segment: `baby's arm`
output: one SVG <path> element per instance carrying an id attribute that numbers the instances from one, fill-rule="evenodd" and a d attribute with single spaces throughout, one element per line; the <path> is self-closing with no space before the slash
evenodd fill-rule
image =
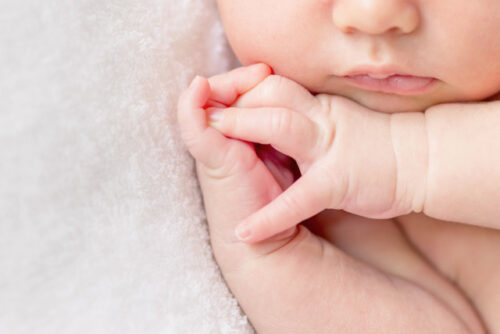
<path id="1" fill-rule="evenodd" d="M 421 193 L 417 197 L 422 198 L 422 210 L 426 215 L 439 219 L 495 228 L 500 228 L 500 149 L 500 101 L 465 104 L 442 104 L 429 108 L 425 113 L 425 117 L 417 115 L 422 113 L 405 113 L 392 115 L 393 140 L 397 158 L 400 177 L 412 177 L 426 186 L 420 188 L 414 181 L 414 189 Z M 421 145 L 427 141 L 427 146 Z"/>
<path id="2" fill-rule="evenodd" d="M 226 282 L 259 333 L 402 332 L 437 332 L 450 333 L 483 332 L 472 310 L 462 298 L 439 277 L 427 263 L 412 253 L 399 236 L 398 229 L 383 228 L 388 224 L 377 226 L 378 234 L 369 233 L 369 242 L 353 243 L 352 248 L 375 255 L 364 261 L 358 261 L 302 226 L 254 245 L 236 242 L 232 231 L 236 223 L 268 203 L 285 189 L 293 180 L 286 177 L 282 185 L 276 178 L 285 170 L 279 171 L 281 163 L 265 163 L 266 157 L 258 158 L 251 144 L 224 137 L 206 124 L 206 107 L 232 104 L 235 99 L 269 74 L 269 68 L 257 66 L 242 68 L 208 79 L 197 78 L 179 99 L 178 118 L 182 136 L 188 149 L 195 158 L 209 226 L 211 245 Z M 358 235 L 367 235 L 366 230 L 358 224 Z"/>
<path id="3" fill-rule="evenodd" d="M 278 76 L 270 76 L 252 90 L 241 97 L 234 106 L 218 113 L 217 122 L 211 124 L 227 136 L 264 144 L 270 144 L 280 151 L 296 159 L 303 176 L 270 204 L 245 219 L 238 227 L 237 235 L 246 242 L 257 242 L 291 227 L 327 208 L 339 209 L 369 218 L 391 218 L 414 212 L 423 212 L 433 217 L 492 227 L 491 222 L 500 211 L 495 205 L 495 199 L 499 199 L 499 156 L 492 154 L 500 116 L 492 110 L 498 108 L 498 102 L 470 104 L 445 104 L 433 107 L 425 112 L 388 114 L 368 109 L 350 100 L 336 96 L 321 94 L 314 97 L 304 88 L 291 80 Z M 489 174 L 484 171 L 480 166 L 489 166 Z M 478 200 L 488 194 L 488 200 Z M 468 196 L 475 197 L 471 202 Z"/>

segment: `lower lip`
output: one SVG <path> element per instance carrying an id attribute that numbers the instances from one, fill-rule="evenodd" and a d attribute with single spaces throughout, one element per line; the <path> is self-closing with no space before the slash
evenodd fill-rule
<path id="1" fill-rule="evenodd" d="M 436 80 L 433 78 L 402 75 L 393 75 L 383 79 L 379 79 L 373 78 L 367 75 L 353 75 L 351 76 L 345 76 L 345 78 L 357 87 L 369 90 L 404 95 L 414 95 L 426 92 L 433 84 Z"/>

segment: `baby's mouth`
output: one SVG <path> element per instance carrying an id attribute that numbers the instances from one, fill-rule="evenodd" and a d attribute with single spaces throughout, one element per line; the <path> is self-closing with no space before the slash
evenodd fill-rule
<path id="1" fill-rule="evenodd" d="M 403 95 L 415 95 L 424 93 L 430 89 L 436 81 L 436 79 L 428 77 L 423 77 L 408 75 L 404 75 L 395 73 L 391 74 L 380 74 L 358 73 L 360 74 L 348 75 L 341 77 L 346 79 L 349 83 L 357 87 L 368 90 Z"/>

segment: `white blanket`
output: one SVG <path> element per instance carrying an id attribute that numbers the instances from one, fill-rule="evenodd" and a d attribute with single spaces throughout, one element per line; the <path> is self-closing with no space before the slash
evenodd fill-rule
<path id="1" fill-rule="evenodd" d="M 237 65 L 226 44 L 213 1 L 205 0 L 0 0 L 0 333 L 251 333 L 252 329 L 225 284 L 211 253 L 201 198 L 191 159 L 182 142 L 176 124 L 176 104 L 178 96 L 196 74 L 209 76 Z"/>

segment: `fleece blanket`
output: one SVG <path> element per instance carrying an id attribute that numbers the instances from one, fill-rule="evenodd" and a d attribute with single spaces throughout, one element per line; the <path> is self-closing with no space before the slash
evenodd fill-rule
<path id="1" fill-rule="evenodd" d="M 210 0 L 58 0 L 0 0 L 0 333 L 253 333 L 252 328 L 225 284 L 211 252 L 202 202 L 192 159 L 184 147 L 176 123 L 176 104 L 178 96 L 196 74 L 209 76 L 238 66 L 225 41 L 214 1 Z"/>

